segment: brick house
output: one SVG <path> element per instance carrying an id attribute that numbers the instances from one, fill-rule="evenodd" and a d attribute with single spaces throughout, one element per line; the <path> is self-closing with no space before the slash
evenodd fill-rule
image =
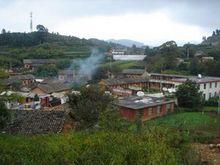
<path id="1" fill-rule="evenodd" d="M 163 98 L 149 97 L 145 97 L 131 96 L 126 98 L 120 99 L 119 100 L 117 104 L 119 107 L 119 111 L 122 117 L 132 122 L 136 121 L 138 118 L 139 113 L 141 116 L 142 121 L 144 121 L 159 117 L 163 116 L 174 111 L 174 100 L 172 99 Z"/>

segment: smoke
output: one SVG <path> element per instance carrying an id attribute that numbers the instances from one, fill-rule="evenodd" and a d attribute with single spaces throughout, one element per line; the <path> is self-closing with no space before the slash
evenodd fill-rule
<path id="1" fill-rule="evenodd" d="M 100 64 L 104 59 L 104 54 L 100 53 L 97 49 L 92 49 L 92 53 L 91 54 L 88 58 L 84 59 L 74 59 L 73 61 L 70 69 L 75 71 L 75 82 L 83 84 L 92 79 L 93 74 L 94 75 Z"/>

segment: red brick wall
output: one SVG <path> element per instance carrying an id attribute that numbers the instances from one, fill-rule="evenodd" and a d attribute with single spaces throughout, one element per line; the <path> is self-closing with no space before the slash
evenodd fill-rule
<path id="1" fill-rule="evenodd" d="M 142 119 L 144 121 L 159 117 L 166 115 L 169 112 L 173 112 L 174 110 L 174 103 L 169 103 L 170 105 L 170 109 L 168 112 L 166 105 L 168 104 L 160 105 L 161 106 L 159 115 L 158 112 L 158 106 L 150 107 L 146 108 L 142 110 L 139 110 L 143 112 Z M 131 109 L 123 107 L 120 107 L 119 111 L 120 111 L 121 116 L 126 119 L 133 122 L 136 120 L 136 115 L 137 117 L 138 110 Z"/>

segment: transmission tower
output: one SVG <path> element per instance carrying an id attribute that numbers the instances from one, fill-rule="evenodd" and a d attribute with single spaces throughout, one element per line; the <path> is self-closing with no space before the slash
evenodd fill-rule
<path id="1" fill-rule="evenodd" d="M 33 28 L 32 15 L 33 13 L 31 11 L 30 16 L 30 32 L 33 32 Z"/>

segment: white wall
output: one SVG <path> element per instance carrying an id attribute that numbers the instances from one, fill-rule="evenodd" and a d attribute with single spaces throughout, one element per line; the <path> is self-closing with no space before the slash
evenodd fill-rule
<path id="1" fill-rule="evenodd" d="M 215 86 L 215 82 L 212 82 L 210 87 L 210 83 L 205 83 L 206 84 L 206 88 L 204 88 L 204 82 L 203 84 L 200 84 L 200 91 L 203 92 L 204 97 L 205 95 L 205 100 L 207 100 L 211 97 L 215 97 L 213 96 L 217 95 L 217 97 L 220 91 L 220 82 L 216 82 L 217 84 L 217 86 Z"/>
<path id="2" fill-rule="evenodd" d="M 113 55 L 113 59 L 116 60 L 130 60 L 139 61 L 143 60 L 146 56 L 147 55 Z"/>

